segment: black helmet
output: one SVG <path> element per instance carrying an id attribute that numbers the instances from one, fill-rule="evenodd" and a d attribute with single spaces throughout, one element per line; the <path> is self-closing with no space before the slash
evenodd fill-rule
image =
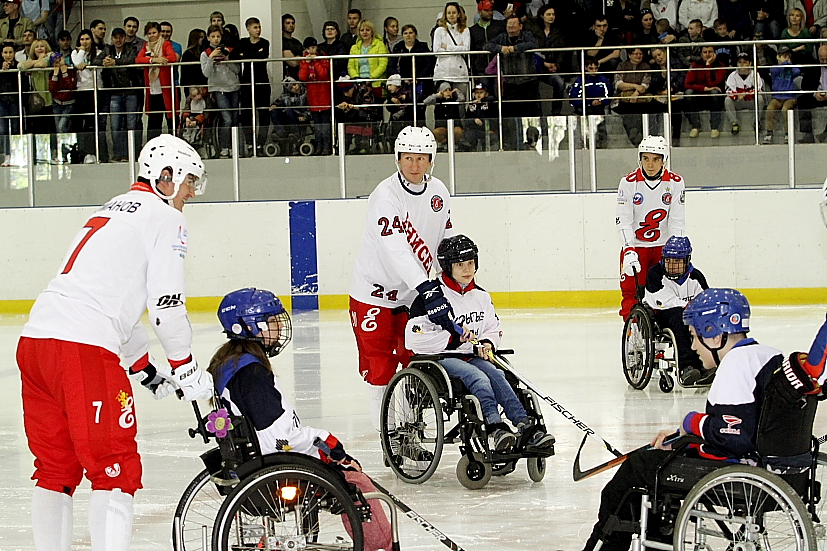
<path id="1" fill-rule="evenodd" d="M 462 262 L 473 259 L 477 269 L 479 268 L 478 253 L 478 249 L 474 242 L 469 238 L 461 234 L 455 236 L 443 239 L 438 248 L 437 253 L 437 258 L 442 271 L 451 276 L 451 268 L 454 263 Z"/>

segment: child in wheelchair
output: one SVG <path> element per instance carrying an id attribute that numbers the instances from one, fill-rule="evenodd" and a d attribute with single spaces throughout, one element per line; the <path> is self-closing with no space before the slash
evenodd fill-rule
<path id="1" fill-rule="evenodd" d="M 440 284 L 456 316 L 457 331 L 450 332 L 429 321 L 422 298 L 417 298 L 411 306 L 411 316 L 406 327 L 406 348 L 418 354 L 439 354 L 448 352 L 473 354 L 471 358 L 449 357 L 441 359 L 440 363 L 451 376 L 460 379 L 472 394 L 479 399 L 494 451 L 506 451 L 517 443 L 516 436 L 503 421 L 498 408 L 502 406 L 507 417 L 521 434 L 533 430 L 525 449 L 543 449 L 551 447 L 555 441 L 554 437 L 536 427 L 501 371 L 485 358 L 499 346 L 501 338 L 500 322 L 494 310 L 490 295 L 475 283 L 478 255 L 478 248 L 471 239 L 463 235 L 457 235 L 443 240 L 438 247 L 437 256 L 442 271 Z"/>
<path id="2" fill-rule="evenodd" d="M 305 454 L 340 467 L 346 480 L 365 492 L 377 491 L 369 477 L 363 473 L 360 464 L 346 452 L 341 442 L 328 431 L 304 426 L 286 398 L 272 369 L 269 358 L 277 356 L 286 346 L 292 338 L 291 318 L 278 299 L 272 292 L 251 288 L 231 292 L 223 298 L 218 311 L 219 320 L 229 340 L 217 350 L 210 362 L 208 370 L 212 375 L 221 406 L 235 414 L 247 418 L 255 430 L 262 454 L 268 454 L 289 451 Z M 374 500 L 370 500 L 372 522 L 364 523 L 365 550 L 391 549 L 391 528 L 382 506 Z"/>
<path id="3" fill-rule="evenodd" d="M 746 335 L 750 328 L 750 307 L 745 296 L 734 289 L 706 289 L 693 299 L 684 310 L 683 319 L 691 334 L 692 346 L 707 369 L 717 368 L 717 375 L 710 389 L 704 413 L 692 411 L 685 415 L 679 429 L 680 435 L 691 435 L 704 439 L 702 444 L 690 444 L 679 457 L 702 458 L 706 469 L 698 478 L 728 463 L 757 465 L 770 463 L 770 459 L 788 460 L 810 452 L 812 418 L 805 434 L 800 431 L 806 423 L 800 419 L 802 409 L 785 402 L 781 393 L 786 380 L 784 367 L 787 363 L 779 350 L 759 344 Z M 657 473 L 671 457 L 671 444 L 663 442 L 675 430 L 662 430 L 652 441 L 651 448 L 632 452 L 602 491 L 598 519 L 583 551 L 592 551 L 601 540 L 601 551 L 627 551 L 631 545 L 632 531 L 619 529 L 618 523 L 634 521 L 634 516 L 640 509 L 640 493 L 629 494 L 630 488 L 644 488 L 649 495 L 658 490 Z M 654 514 L 649 517 L 648 539 L 671 543 L 671 527 L 663 524 L 664 518 Z M 682 471 L 680 482 L 691 477 L 690 469 Z M 690 488 L 697 480 L 686 483 Z M 759 435 L 759 420 L 762 427 Z"/>
<path id="4" fill-rule="evenodd" d="M 689 328 L 682 322 L 682 313 L 687 304 L 701 292 L 709 287 L 703 274 L 691 264 L 692 247 L 688 237 L 671 236 L 663 248 L 661 261 L 650 268 L 647 274 L 644 301 L 654 312 L 654 319 L 660 328 L 669 328 L 674 335 L 678 350 L 677 354 L 680 371 L 681 384 L 684 386 L 709 384 L 714 377 L 715 369 L 704 372 L 699 355 L 692 349 Z"/>

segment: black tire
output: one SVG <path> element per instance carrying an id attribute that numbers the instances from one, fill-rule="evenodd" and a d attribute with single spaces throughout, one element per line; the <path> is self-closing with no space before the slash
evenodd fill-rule
<path id="1" fill-rule="evenodd" d="M 473 459 L 467 455 L 463 455 L 458 462 L 456 469 L 456 474 L 459 481 L 464 487 L 470 490 L 476 490 L 484 488 L 490 480 L 493 473 L 491 464 L 485 463 L 482 459 L 482 454 L 478 453 L 473 453 Z"/>
<path id="2" fill-rule="evenodd" d="M 669 372 L 679 379 L 680 375 L 680 368 L 677 343 L 676 339 L 672 330 L 668 327 L 662 329 L 660 338 L 662 342 L 666 342 L 671 348 L 671 357 L 665 355 L 665 359 L 669 367 Z"/>
<path id="3" fill-rule="evenodd" d="M 673 545 L 675 551 L 687 551 L 699 549 L 696 537 L 704 541 L 702 549 L 787 550 L 816 551 L 816 540 L 812 522 L 801 499 L 787 482 L 766 470 L 755 467 L 737 465 L 722 468 L 707 475 L 692 488 L 683 503 L 676 519 Z"/>
<path id="4" fill-rule="evenodd" d="M 530 479 L 534 482 L 539 482 L 543 480 L 546 470 L 546 458 L 542 457 L 531 457 L 527 459 L 527 468 Z"/>
<path id="5" fill-rule="evenodd" d="M 651 378 L 654 364 L 654 340 L 653 329 L 654 325 L 648 312 L 642 305 L 636 305 L 632 310 L 624 325 L 621 352 L 624 375 L 629 385 L 638 390 L 643 390 L 648 384 Z"/>
<path id="6" fill-rule="evenodd" d="M 674 388 L 675 384 L 673 378 L 669 375 L 661 372 L 659 382 L 659 387 L 662 392 L 666 393 L 670 393 Z"/>
<path id="7" fill-rule="evenodd" d="M 220 551 L 254 550 L 264 539 L 266 525 L 267 549 L 317 549 L 351 551 L 363 551 L 363 530 L 360 515 L 342 480 L 334 480 L 321 471 L 316 472 L 310 467 L 302 465 L 280 465 L 266 468 L 250 476 L 237 486 L 222 505 L 212 532 L 212 550 Z M 344 521 L 349 522 L 351 534 L 345 528 Z"/>
<path id="8" fill-rule="evenodd" d="M 406 368 L 397 373 L 390 381 L 383 397 L 381 415 L 381 442 L 385 458 L 396 475 L 405 482 L 417 484 L 422 483 L 429 479 L 439 464 L 444 442 L 444 423 L 441 403 L 435 386 L 427 375 L 415 368 Z"/>
<path id="9" fill-rule="evenodd" d="M 212 534 L 214 522 L 224 498 L 219 492 L 215 484 L 211 483 L 209 472 L 205 469 L 194 478 L 185 490 L 177 506 L 174 519 L 180 519 L 180 526 L 173 520 L 173 548 L 177 551 L 190 551 L 203 549 L 203 541 L 204 527 L 206 527 L 207 542 L 209 542 Z"/>

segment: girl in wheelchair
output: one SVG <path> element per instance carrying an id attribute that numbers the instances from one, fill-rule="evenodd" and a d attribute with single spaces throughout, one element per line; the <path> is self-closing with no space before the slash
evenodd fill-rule
<path id="1" fill-rule="evenodd" d="M 304 426 L 283 393 L 268 359 L 279 354 L 291 340 L 292 328 L 290 316 L 276 296 L 268 291 L 251 288 L 231 292 L 223 298 L 218 311 L 219 320 L 229 340 L 217 350 L 210 362 L 208 370 L 212 375 L 221 404 L 234 414 L 246 417 L 255 429 L 262 455 L 287 451 L 305 454 L 341 467 L 346 480 L 365 492 L 377 491 L 368 476 L 363 473 L 360 464 L 346 452 L 341 442 L 328 431 Z M 372 521 L 363 525 L 365 550 L 391 549 L 391 527 L 383 509 L 375 500 L 370 500 Z"/>
<path id="2" fill-rule="evenodd" d="M 684 310 L 683 321 L 689 328 L 692 340 L 692 349 L 698 353 L 705 369 L 717 368 L 717 374 L 710 389 L 704 413 L 691 411 L 684 418 L 679 428 L 680 434 L 703 438 L 703 443 L 690 444 L 680 457 L 701 458 L 706 470 L 698 478 L 729 463 L 760 464 L 774 456 L 778 459 L 791 459 L 791 454 L 809 453 L 812 423 L 812 417 L 802 438 L 803 422 L 793 420 L 802 408 L 790 408 L 780 397 L 778 390 L 783 374 L 784 359 L 780 351 L 760 344 L 747 336 L 750 326 L 750 307 L 744 294 L 732 289 L 708 289 L 700 293 Z M 628 500 L 630 488 L 644 488 L 650 497 L 653 492 L 663 492 L 664 479 L 657 482 L 658 473 L 671 458 L 671 444 L 663 442 L 674 430 L 663 430 L 655 437 L 650 448 L 632 452 L 602 492 L 597 521 L 583 551 L 591 551 L 602 541 L 601 551 L 627 551 L 632 540 L 632 531 L 620 529 L 618 524 L 634 520 L 635 511 L 640 510 L 640 494 L 636 493 Z M 650 516 L 647 539 L 672 543 L 672 527 L 663 525 L 657 514 Z M 689 468 L 680 476 L 690 478 Z M 690 488 L 697 480 L 687 483 Z"/>
<path id="3" fill-rule="evenodd" d="M 405 333 L 406 348 L 417 354 L 466 353 L 474 355 L 470 358 L 448 357 L 441 359 L 440 363 L 451 376 L 460 379 L 479 400 L 494 450 L 505 451 L 517 444 L 517 438 L 503 421 L 498 408 L 502 406 L 506 415 L 521 435 L 533 430 L 525 449 L 543 449 L 554 445 L 554 437 L 536 427 L 501 371 L 485 358 L 500 344 L 502 331 L 489 294 L 475 284 L 478 256 L 478 248 L 471 239 L 463 235 L 457 235 L 443 240 L 438 247 L 437 258 L 442 270 L 440 282 L 456 316 L 455 321 L 456 331 L 446 331 L 429 320 L 421 296 L 414 301 Z"/>
<path id="4" fill-rule="evenodd" d="M 650 268 L 647 274 L 644 301 L 654 312 L 654 319 L 660 328 L 669 328 L 675 337 L 682 386 L 710 384 L 715 372 L 710 369 L 702 379 L 703 368 L 699 356 L 691 347 L 692 342 L 688 328 L 682 321 L 682 313 L 687 304 L 698 294 L 709 287 L 703 274 L 691 264 L 692 247 L 688 237 L 671 236 L 662 249 L 662 260 Z"/>

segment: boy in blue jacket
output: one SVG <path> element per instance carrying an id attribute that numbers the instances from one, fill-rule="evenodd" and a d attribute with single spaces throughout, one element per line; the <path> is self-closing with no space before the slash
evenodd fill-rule
<path id="1" fill-rule="evenodd" d="M 794 79 L 800 75 L 800 68 L 792 66 L 792 51 L 787 47 L 783 46 L 777 51 L 778 65 L 771 67 L 772 83 L 772 96 L 766 110 L 766 134 L 763 140 L 763 144 L 772 144 L 776 110 L 781 109 L 784 115 L 796 106 L 797 100 L 797 94 L 793 93 L 797 90 Z M 784 142 L 787 143 L 788 138 L 785 134 Z"/>

